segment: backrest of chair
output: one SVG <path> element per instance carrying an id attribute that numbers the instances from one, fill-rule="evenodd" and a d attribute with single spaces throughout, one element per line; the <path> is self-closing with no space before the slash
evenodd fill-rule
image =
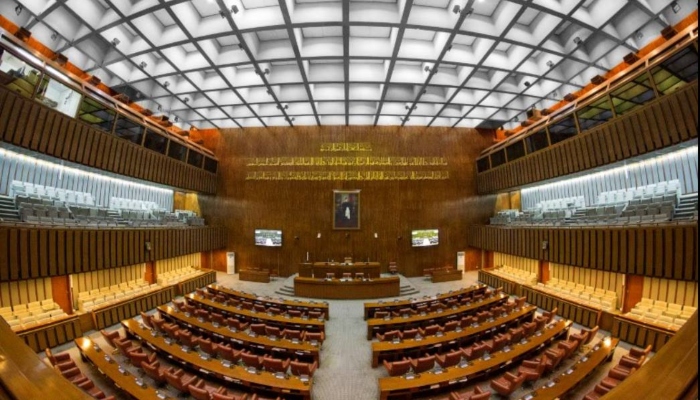
<path id="1" fill-rule="evenodd" d="M 599 326 L 596 325 L 594 328 L 585 331 L 587 334 L 586 341 L 585 339 L 584 344 L 589 344 L 596 336 L 599 330 Z"/>
<path id="2" fill-rule="evenodd" d="M 259 366 L 260 362 L 260 361 L 257 355 L 252 354 L 248 353 L 241 353 L 241 359 L 244 363 L 245 364 L 249 366 Z"/>
<path id="3" fill-rule="evenodd" d="M 283 368 L 283 361 L 279 359 L 268 357 L 264 357 L 263 360 L 263 366 L 264 366 L 266 370 L 271 371 L 269 370 L 276 371 L 281 371 Z"/>

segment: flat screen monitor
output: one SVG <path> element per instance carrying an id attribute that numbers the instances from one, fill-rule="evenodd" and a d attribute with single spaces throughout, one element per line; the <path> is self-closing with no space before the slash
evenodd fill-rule
<path id="1" fill-rule="evenodd" d="M 276 230 L 255 230 L 255 243 L 257 246 L 272 247 L 282 247 L 282 231 Z"/>
<path id="2" fill-rule="evenodd" d="M 416 230 L 412 231 L 412 247 L 420 247 L 437 246 L 439 243 L 439 233 L 438 229 L 429 229 L 425 230 Z"/>

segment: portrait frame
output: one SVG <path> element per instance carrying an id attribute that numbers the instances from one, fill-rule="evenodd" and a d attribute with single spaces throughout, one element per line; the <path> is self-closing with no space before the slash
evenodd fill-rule
<path id="1" fill-rule="evenodd" d="M 333 190 L 333 206 L 332 210 L 333 216 L 333 230 L 360 230 L 361 213 L 360 190 Z"/>

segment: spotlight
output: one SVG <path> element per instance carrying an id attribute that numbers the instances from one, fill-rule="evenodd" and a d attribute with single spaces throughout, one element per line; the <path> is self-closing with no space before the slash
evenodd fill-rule
<path id="1" fill-rule="evenodd" d="M 174 121 L 174 122 L 178 123 L 176 122 L 179 122 L 179 117 L 177 116 L 175 116 Z"/>
<path id="2" fill-rule="evenodd" d="M 16 15 L 20 15 L 21 14 L 23 10 L 23 6 L 21 5 L 17 5 L 14 9 L 16 13 Z"/>
<path id="3" fill-rule="evenodd" d="M 145 69 L 147 67 L 147 63 L 145 61 L 141 61 L 139 64 L 139 65 L 141 69 Z"/>
<path id="4" fill-rule="evenodd" d="M 455 14 L 459 14 L 461 11 L 461 7 L 459 5 L 455 5 L 453 9 L 453 13 Z"/>
<path id="5" fill-rule="evenodd" d="M 681 6 L 675 1 L 671 3 L 671 7 L 673 12 L 676 13 L 680 12 Z"/>
<path id="6" fill-rule="evenodd" d="M 532 84 L 528 81 L 526 81 L 525 80 L 524 85 L 529 88 L 531 85 Z"/>
<path id="7" fill-rule="evenodd" d="M 550 60 L 548 61 L 547 61 L 546 65 L 550 68 L 552 68 L 554 66 L 554 62 Z"/>
<path id="8" fill-rule="evenodd" d="M 117 38 L 113 38 L 111 42 L 112 46 L 116 47 L 117 46 L 120 44 L 120 40 Z"/>
<path id="9" fill-rule="evenodd" d="M 58 38 L 58 34 L 55 32 L 54 31 L 51 35 L 51 40 L 55 40 L 54 41 Z"/>
<path id="10" fill-rule="evenodd" d="M 157 106 L 157 111 L 160 112 L 162 111 L 162 106 L 160 105 Z"/>
<path id="11" fill-rule="evenodd" d="M 635 38 L 638 40 L 642 39 L 644 35 L 643 34 L 641 31 L 637 31 L 635 34 Z"/>
<path id="12" fill-rule="evenodd" d="M 220 9 L 219 14 L 221 17 L 221 18 L 225 18 L 225 14 L 223 10 L 221 10 Z"/>
<path id="13" fill-rule="evenodd" d="M 170 86 L 170 82 L 166 81 L 163 83 L 163 85 L 166 89 L 167 88 Z"/>
<path id="14" fill-rule="evenodd" d="M 239 8 L 235 5 L 233 5 L 231 9 L 231 11 L 233 14 L 237 14 L 239 12 Z"/>
<path id="15" fill-rule="evenodd" d="M 581 38 L 577 36 L 573 40 L 576 45 L 577 45 L 581 44 L 582 40 Z"/>
<path id="16" fill-rule="evenodd" d="M 190 99 L 189 97 L 185 97 L 183 100 L 183 101 L 185 104 L 189 103 Z"/>

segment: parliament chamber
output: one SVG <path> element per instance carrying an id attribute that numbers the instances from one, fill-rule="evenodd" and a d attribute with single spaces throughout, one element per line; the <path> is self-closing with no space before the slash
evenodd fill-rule
<path id="1" fill-rule="evenodd" d="M 493 0 L 302 0 L 50 1 L 9 0 L 0 2 L 0 399 L 393 400 L 698 399 L 698 11 L 692 0 L 573 0 L 551 1 Z"/>

